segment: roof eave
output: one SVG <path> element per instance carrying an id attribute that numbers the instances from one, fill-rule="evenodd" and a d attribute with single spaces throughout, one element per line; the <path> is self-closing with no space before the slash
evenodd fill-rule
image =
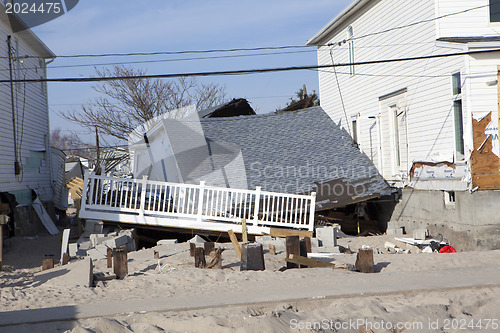
<path id="1" fill-rule="evenodd" d="M 351 16 L 360 8 L 371 0 L 354 0 L 353 2 L 334 18 L 317 33 L 310 39 L 306 43 L 306 45 L 314 45 L 318 44 L 324 37 L 332 32 L 336 28 L 345 21 Z"/>
<path id="2" fill-rule="evenodd" d="M 28 29 L 15 33 L 23 38 L 28 45 L 43 58 L 50 59 L 56 58 L 56 56 L 41 40 L 32 30 L 28 28 Z M 4 3 L 0 1 L 0 20 L 10 27 L 10 22 L 8 14 L 6 14 L 6 8 Z M 16 16 L 15 16 L 18 20 L 22 22 L 22 20 Z"/>

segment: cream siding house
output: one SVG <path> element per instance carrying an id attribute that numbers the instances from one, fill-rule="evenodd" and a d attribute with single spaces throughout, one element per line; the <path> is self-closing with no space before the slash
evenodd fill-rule
<path id="1" fill-rule="evenodd" d="M 22 83 L 4 83 L 0 85 L 0 149 L 1 153 L 0 166 L 0 192 L 8 192 L 15 195 L 18 202 L 23 206 L 31 203 L 32 194 L 31 189 L 35 191 L 42 202 L 53 202 L 54 194 L 53 187 L 58 181 L 51 176 L 51 157 L 47 92 L 46 82 Z M 29 29 L 14 33 L 11 28 L 11 22 L 5 11 L 5 5 L 0 2 L 0 80 L 10 80 L 12 74 L 12 80 L 35 79 L 46 79 L 46 62 L 56 57 L 41 40 Z M 11 62 L 9 59 L 9 44 Z"/>
<path id="2" fill-rule="evenodd" d="M 498 68 L 500 60 L 500 40 L 500 3 L 496 0 L 433 0 L 411 1 L 385 0 L 356 0 L 308 41 L 308 45 L 317 45 L 319 65 L 344 64 L 335 68 L 323 68 L 319 70 L 319 80 L 321 105 L 334 121 L 344 127 L 358 144 L 360 149 L 373 161 L 382 175 L 395 187 L 402 188 L 402 197 L 392 213 L 392 220 L 410 230 L 425 227 L 443 232 L 450 237 L 466 237 L 463 248 L 480 246 L 479 234 L 491 234 L 490 225 L 500 225 L 498 202 L 500 198 L 500 166 L 498 140 Z M 425 57 L 431 55 L 443 55 L 472 51 L 490 51 L 482 53 L 401 61 L 382 61 L 394 59 Z M 465 236 L 473 229 L 477 235 L 471 240 Z M 382 60 L 372 64 L 358 64 L 375 60 Z"/>

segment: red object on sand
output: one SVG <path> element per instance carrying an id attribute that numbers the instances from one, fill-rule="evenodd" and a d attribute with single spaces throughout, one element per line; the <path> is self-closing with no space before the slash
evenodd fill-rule
<path id="1" fill-rule="evenodd" d="M 441 248 L 439 252 L 442 253 L 454 253 L 457 251 L 451 246 L 445 246 Z"/>

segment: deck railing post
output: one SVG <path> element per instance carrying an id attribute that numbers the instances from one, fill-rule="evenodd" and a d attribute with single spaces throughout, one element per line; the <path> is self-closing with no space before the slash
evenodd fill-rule
<path id="1" fill-rule="evenodd" d="M 311 194 L 310 211 L 308 231 L 313 231 L 314 229 L 315 207 L 316 196 L 316 192 L 312 192 Z"/>
<path id="2" fill-rule="evenodd" d="M 145 205 L 146 197 L 146 191 L 148 180 L 148 176 L 146 175 L 144 175 L 142 179 L 138 182 L 141 184 L 141 196 L 140 203 L 139 216 L 144 216 Z"/>
<path id="3" fill-rule="evenodd" d="M 261 188 L 263 188 L 260 186 L 256 186 L 255 196 L 254 211 L 253 224 L 256 225 L 258 224 L 258 218 L 260 207 Z"/>
<path id="4" fill-rule="evenodd" d="M 199 192 L 197 210 L 197 222 L 201 222 L 202 220 L 202 211 L 204 195 L 205 185 L 205 181 L 200 181 Z"/>

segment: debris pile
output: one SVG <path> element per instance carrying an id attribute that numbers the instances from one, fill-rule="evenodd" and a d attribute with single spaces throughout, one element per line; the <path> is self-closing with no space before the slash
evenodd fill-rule
<path id="1" fill-rule="evenodd" d="M 94 220 L 86 220 L 84 232 L 77 242 L 69 244 L 69 256 L 73 258 L 89 256 L 93 260 L 105 259 L 107 256 L 108 249 L 112 249 L 126 247 L 127 252 L 131 252 L 136 250 L 136 244 L 134 238 L 134 229 L 124 230 L 116 229 L 104 226 L 102 221 Z"/>

